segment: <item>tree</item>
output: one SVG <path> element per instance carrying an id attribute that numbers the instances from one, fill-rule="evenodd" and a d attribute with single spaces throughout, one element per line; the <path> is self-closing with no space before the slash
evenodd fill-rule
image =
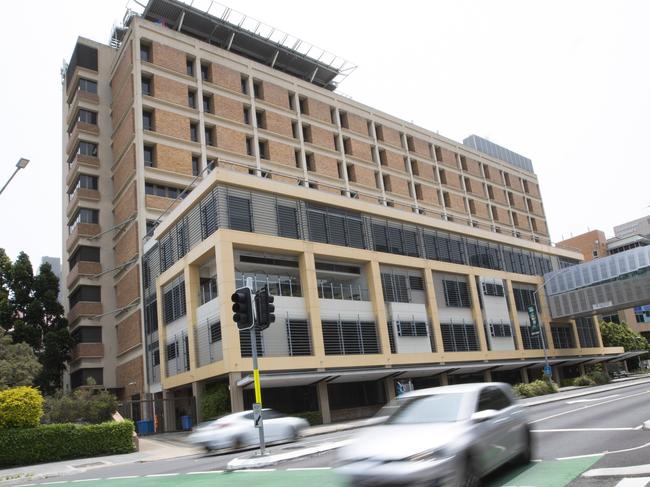
<path id="1" fill-rule="evenodd" d="M 20 386 L 31 386 L 35 378 L 41 371 L 42 367 L 33 351 L 29 345 L 25 343 L 21 343 L 13 344 L 11 338 L 4 330 L 0 330 L 0 389 L 10 388 Z"/>
<path id="2" fill-rule="evenodd" d="M 13 264 L 3 249 L 0 249 L 0 326 L 9 333 L 14 343 L 24 343 L 29 346 L 43 367 L 35 379 L 35 384 L 39 386 L 44 393 L 50 393 L 61 387 L 61 378 L 70 357 L 70 352 L 74 342 L 69 332 L 62 305 L 58 302 L 59 284 L 58 278 L 54 274 L 49 263 L 41 264 L 39 272 L 35 277 L 29 257 L 22 251 Z"/>
<path id="3" fill-rule="evenodd" d="M 601 322 L 600 327 L 603 345 L 607 347 L 624 347 L 625 352 L 632 351 L 649 350 L 649 345 L 647 339 L 636 332 L 630 329 L 626 323 Z"/>

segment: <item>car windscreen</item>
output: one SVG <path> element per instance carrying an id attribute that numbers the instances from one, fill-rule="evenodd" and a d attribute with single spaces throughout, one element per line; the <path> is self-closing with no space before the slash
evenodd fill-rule
<path id="1" fill-rule="evenodd" d="M 461 404 L 463 398 L 463 394 L 457 393 L 447 393 L 416 397 L 404 402 L 402 406 L 390 416 L 386 423 L 389 424 L 415 424 L 445 422 L 456 422 L 459 418 L 459 412 Z"/>

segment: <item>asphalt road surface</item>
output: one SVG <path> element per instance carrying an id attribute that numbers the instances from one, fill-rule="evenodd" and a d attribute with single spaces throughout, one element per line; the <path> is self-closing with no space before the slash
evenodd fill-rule
<path id="1" fill-rule="evenodd" d="M 561 487 L 611 487 L 619 485 L 621 477 L 604 477 L 588 478 L 580 477 L 583 472 L 591 469 L 650 464 L 650 432 L 642 429 L 642 424 L 650 419 L 650 383 L 647 383 L 527 408 L 535 444 L 533 457 L 535 461 L 528 467 L 516 469 L 504 468 L 491 475 L 485 482 L 489 487 L 508 486 Z M 200 486 L 229 486 L 242 485 L 286 486 L 316 483 L 321 487 L 346 485 L 344 481 L 332 468 L 336 465 L 336 450 L 283 463 L 272 468 L 250 472 L 222 473 L 231 459 L 242 456 L 241 452 L 193 456 L 161 461 L 92 468 L 80 473 L 73 471 L 63 476 L 31 481 L 24 479 L 1 482 L 2 486 L 57 484 L 100 486 Z M 353 430 L 310 437 L 280 448 L 286 450 L 310 447 L 324 443 L 352 438 L 355 434 Z M 638 485 L 644 485 L 640 479 L 636 479 Z"/>

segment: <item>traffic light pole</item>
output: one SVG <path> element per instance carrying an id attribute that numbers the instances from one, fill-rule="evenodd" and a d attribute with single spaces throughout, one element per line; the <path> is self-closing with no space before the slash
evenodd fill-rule
<path id="1" fill-rule="evenodd" d="M 257 348 L 256 331 L 256 312 L 254 304 L 250 307 L 253 314 L 253 326 L 249 329 L 251 344 L 254 380 L 255 398 L 255 403 L 253 407 L 255 425 L 258 429 L 260 445 L 260 454 L 261 456 L 265 455 L 265 443 L 263 421 L 262 410 L 261 389 L 259 376 Z M 253 283 L 253 279 L 249 277 L 246 280 L 246 285 L 251 291 L 251 295 L 254 295 Z"/>

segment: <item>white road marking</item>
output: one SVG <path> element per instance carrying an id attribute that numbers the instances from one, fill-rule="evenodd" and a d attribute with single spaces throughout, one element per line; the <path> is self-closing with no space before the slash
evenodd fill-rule
<path id="1" fill-rule="evenodd" d="M 128 476 L 120 476 L 110 477 L 105 480 L 116 480 L 125 479 L 136 478 L 140 477 L 135 475 L 132 475 Z"/>
<path id="2" fill-rule="evenodd" d="M 598 403 L 585 406 L 579 408 L 566 411 L 549 416 L 535 420 L 531 421 L 530 424 L 532 424 L 551 419 L 568 414 L 579 411 L 610 403 L 646 394 L 650 394 L 650 390 L 643 392 L 621 397 Z"/>
<path id="3" fill-rule="evenodd" d="M 178 473 L 166 473 L 162 474 L 151 474 L 144 476 L 147 477 L 164 477 L 177 476 L 180 474 Z"/>
<path id="4" fill-rule="evenodd" d="M 612 395 L 599 398 L 589 399 L 580 399 L 567 401 L 564 403 L 569 404 L 580 403 L 589 402 L 593 402 L 612 398 L 620 396 L 620 394 L 616 394 Z"/>
<path id="5" fill-rule="evenodd" d="M 39 485 L 49 485 L 60 484 L 67 483 L 67 481 L 52 481 L 54 482 L 49 482 L 38 484 Z"/>
<path id="6" fill-rule="evenodd" d="M 23 484 L 15 486 L 16 487 L 29 487 L 37 485 L 38 484 Z"/>
<path id="7" fill-rule="evenodd" d="M 305 467 L 301 468 L 289 468 L 285 470 L 287 471 L 301 471 L 320 470 L 331 470 L 331 467 Z"/>
<path id="8" fill-rule="evenodd" d="M 276 471 L 276 469 L 248 469 L 246 470 L 236 470 L 233 472 L 238 472 L 242 473 L 247 472 L 251 473 L 258 472 L 269 472 Z"/>
<path id="9" fill-rule="evenodd" d="M 635 475 L 645 475 L 650 474 L 650 463 L 645 465 L 639 465 L 627 467 L 622 467 L 602 468 L 589 470 L 581 475 L 586 477 L 596 477 L 601 476 L 608 477 L 612 476 Z"/>
<path id="10" fill-rule="evenodd" d="M 650 481 L 650 477 L 638 477 L 636 478 L 627 478 L 623 479 L 618 483 L 617 483 L 615 487 L 646 487 Z"/>
<path id="11" fill-rule="evenodd" d="M 215 471 L 203 471 L 187 472 L 186 475 L 191 475 L 210 474 L 220 474 L 224 472 L 223 470 L 217 470 Z"/>
<path id="12" fill-rule="evenodd" d="M 577 428 L 555 429 L 543 429 L 531 430 L 531 432 L 539 433 L 554 432 L 580 432 L 603 431 L 629 431 L 634 430 L 639 428 L 625 427 L 619 428 Z"/>
<path id="13" fill-rule="evenodd" d="M 85 479 L 73 480 L 72 483 L 80 483 L 85 482 L 98 481 L 102 479 L 100 478 L 93 478 L 91 479 Z"/>
<path id="14" fill-rule="evenodd" d="M 610 451 L 606 451 L 598 453 L 589 454 L 576 456 L 566 457 L 562 457 L 556 459 L 558 460 L 563 460 L 581 458 L 590 457 L 592 456 L 603 455 L 621 453 L 637 450 L 650 446 L 650 443 L 648 443 L 635 447 L 625 449 Z M 612 470 L 610 469 L 595 469 L 598 470 Z M 587 474 L 582 474 L 585 475 Z"/>

